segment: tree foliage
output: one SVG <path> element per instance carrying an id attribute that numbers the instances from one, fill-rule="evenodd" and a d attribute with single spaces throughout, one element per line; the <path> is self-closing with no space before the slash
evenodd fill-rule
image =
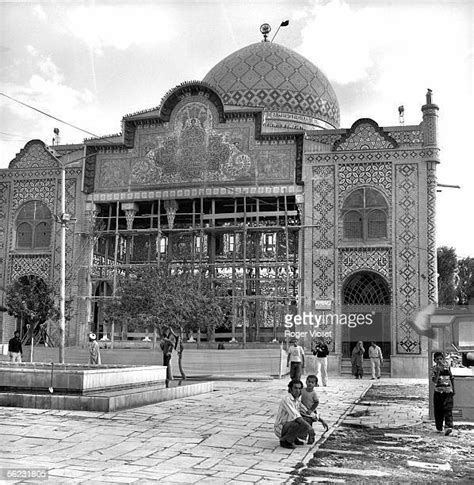
<path id="1" fill-rule="evenodd" d="M 455 249 L 444 246 L 437 249 L 438 281 L 438 301 L 440 305 L 452 305 L 456 303 L 456 284 L 455 277 L 457 266 L 457 258 Z"/>
<path id="2" fill-rule="evenodd" d="M 175 335 L 181 374 L 185 378 L 181 363 L 183 348 L 182 343 L 185 335 L 198 330 L 207 331 L 208 335 L 213 339 L 215 328 L 223 322 L 225 311 L 225 299 L 220 297 L 219 288 L 213 288 L 209 280 L 200 274 L 195 274 L 191 269 L 181 268 L 177 269 L 164 265 L 142 267 L 138 268 L 120 279 L 117 297 L 114 301 L 106 305 L 104 309 L 106 318 L 117 323 L 126 323 L 128 328 L 141 330 L 155 328 L 159 336 L 163 337 L 169 332 Z"/>
<path id="3" fill-rule="evenodd" d="M 22 319 L 34 327 L 44 322 L 48 319 L 57 319 L 60 314 L 55 302 L 55 296 L 53 288 L 46 283 L 40 278 L 32 275 L 23 277 L 9 285 L 6 289 L 6 294 L 5 305 L 9 314 Z"/>
<path id="4" fill-rule="evenodd" d="M 40 278 L 33 275 L 22 277 L 8 286 L 5 291 L 5 304 L 6 310 L 9 314 L 21 319 L 24 325 L 29 325 L 29 330 L 31 342 L 30 353 L 30 360 L 33 361 L 33 342 L 36 331 L 38 331 L 40 325 L 49 319 L 56 320 L 59 318 L 59 310 L 55 302 L 55 294 L 53 288 L 46 283 Z"/>
<path id="5" fill-rule="evenodd" d="M 462 305 L 468 305 L 470 298 L 474 296 L 474 258 L 466 257 L 458 261 L 458 278 L 457 293 L 458 303 Z"/>

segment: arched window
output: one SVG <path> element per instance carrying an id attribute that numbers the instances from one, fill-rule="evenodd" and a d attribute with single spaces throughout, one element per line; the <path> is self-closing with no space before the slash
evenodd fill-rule
<path id="1" fill-rule="evenodd" d="M 343 305 L 390 305 L 390 291 L 387 282 L 380 276 L 375 273 L 366 271 L 356 273 L 350 277 L 345 283 L 343 287 Z"/>
<path id="2" fill-rule="evenodd" d="M 51 239 L 52 220 L 50 211 L 46 205 L 38 201 L 32 201 L 25 204 L 19 212 L 16 221 L 16 245 L 17 249 L 42 249 L 49 248 Z"/>
<path id="3" fill-rule="evenodd" d="M 343 226 L 343 239 L 356 240 L 378 239 L 387 237 L 387 204 L 383 196 L 379 191 L 369 188 L 362 188 L 354 191 L 348 195 L 343 204 L 342 212 Z"/>

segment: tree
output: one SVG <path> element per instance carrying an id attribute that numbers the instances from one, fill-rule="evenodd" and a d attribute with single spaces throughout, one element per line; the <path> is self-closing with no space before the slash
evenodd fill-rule
<path id="1" fill-rule="evenodd" d="M 165 265 L 134 268 L 128 275 L 120 279 L 116 300 L 107 304 L 104 309 L 107 318 L 116 322 L 126 322 L 128 327 L 134 329 L 138 328 L 143 329 L 154 327 L 161 339 L 170 331 L 175 337 L 175 347 L 178 352 L 178 364 L 182 379 L 186 378 L 182 365 L 183 344 L 184 336 L 191 331 L 207 331 L 208 335 L 212 336 L 216 326 L 220 325 L 224 318 L 225 299 L 219 294 L 219 288 L 214 288 L 209 280 L 200 273 L 196 274 L 191 268 L 175 268 Z"/>
<path id="2" fill-rule="evenodd" d="M 457 259 L 455 249 L 444 246 L 437 249 L 438 279 L 438 301 L 439 305 L 454 305 L 456 301 L 456 286 L 455 277 L 457 266 Z"/>
<path id="3" fill-rule="evenodd" d="M 30 355 L 30 360 L 33 361 L 33 341 L 35 333 L 39 326 L 49 319 L 59 319 L 59 310 L 55 303 L 55 295 L 52 287 L 45 283 L 43 279 L 33 275 L 23 277 L 9 285 L 6 289 L 6 294 L 5 303 L 6 309 L 9 314 L 21 319 L 27 325 L 29 325 L 31 342 Z"/>
<path id="4" fill-rule="evenodd" d="M 471 296 L 473 296 L 474 286 L 474 258 L 466 257 L 458 261 L 458 278 L 457 293 L 458 303 L 462 305 L 468 305 Z"/>

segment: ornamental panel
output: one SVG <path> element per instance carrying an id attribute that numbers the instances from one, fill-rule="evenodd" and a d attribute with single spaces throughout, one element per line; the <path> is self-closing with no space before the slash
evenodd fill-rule
<path id="1" fill-rule="evenodd" d="M 428 168 L 427 181 L 428 186 L 427 211 L 427 238 L 428 236 L 427 249 L 428 277 L 428 299 L 431 304 L 437 301 L 437 267 L 436 232 L 435 222 L 436 212 L 436 190 L 437 186 L 436 169 L 435 163 L 432 166 Z"/>
<path id="2" fill-rule="evenodd" d="M 396 166 L 397 199 L 396 248 L 397 280 L 397 319 L 396 336 L 397 354 L 419 354 L 421 350 L 421 343 L 419 335 L 412 329 L 408 322 L 412 319 L 419 306 L 418 267 L 417 249 L 418 243 L 418 225 L 417 200 L 418 166 L 413 164 L 406 164 Z"/>
<path id="3" fill-rule="evenodd" d="M 348 132 L 341 137 L 341 139 L 334 144 L 334 151 L 371 150 L 393 148 L 397 147 L 396 141 L 383 131 L 373 120 L 367 119 L 362 119 L 355 122 Z"/>
<path id="4" fill-rule="evenodd" d="M 332 166 L 313 167 L 313 180 L 312 223 L 314 227 L 312 232 L 313 250 L 313 273 L 312 282 L 314 299 L 329 298 L 334 298 L 335 278 L 334 250 L 335 240 L 335 168 Z"/>
<path id="5" fill-rule="evenodd" d="M 55 214 L 55 197 L 56 181 L 53 177 L 46 179 L 22 180 L 15 180 L 13 183 L 12 210 L 14 211 L 25 202 L 32 200 L 38 200 L 46 204 L 52 213 Z"/>
<path id="6" fill-rule="evenodd" d="M 372 163 L 364 164 L 358 163 L 356 164 L 348 163 L 339 165 L 338 178 L 338 185 L 340 197 L 340 205 L 345 192 L 355 187 L 368 186 L 376 187 L 384 193 L 389 201 L 391 197 L 392 181 L 392 167 L 391 163 Z"/>
<path id="7" fill-rule="evenodd" d="M 54 157 L 47 146 L 41 140 L 32 140 L 25 145 L 25 146 L 10 164 L 9 169 L 27 169 L 29 170 L 37 168 L 59 168 L 59 161 Z"/>
<path id="8" fill-rule="evenodd" d="M 40 277 L 46 281 L 50 281 L 51 267 L 51 255 L 10 255 L 10 281 L 13 282 L 24 276 L 33 275 Z"/>
<path id="9" fill-rule="evenodd" d="M 339 272 L 339 281 L 344 281 L 346 277 L 355 272 L 365 270 L 370 271 L 374 271 L 385 277 L 386 281 L 391 281 L 392 275 L 392 265 L 391 248 L 344 248 L 339 250 L 339 262 L 338 266 Z"/>

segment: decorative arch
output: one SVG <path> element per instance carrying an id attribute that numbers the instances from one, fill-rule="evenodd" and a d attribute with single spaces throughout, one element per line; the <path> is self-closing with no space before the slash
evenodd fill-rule
<path id="1" fill-rule="evenodd" d="M 346 133 L 342 135 L 340 139 L 336 141 L 333 146 L 333 151 L 352 150 L 367 150 L 384 149 L 397 148 L 398 144 L 396 140 L 386 133 L 384 131 L 374 120 L 367 118 L 363 118 L 356 121 Z"/>
<path id="2" fill-rule="evenodd" d="M 25 145 L 10 163 L 9 165 L 9 169 L 27 169 L 29 170 L 37 168 L 44 169 L 46 168 L 51 169 L 60 169 L 60 164 L 57 157 L 57 153 L 53 149 L 49 147 L 41 140 L 37 139 L 34 139 L 27 142 Z"/>
<path id="3" fill-rule="evenodd" d="M 391 304 L 391 297 L 389 285 L 385 279 L 380 275 L 371 271 L 361 271 L 353 274 L 347 278 L 343 285 L 342 292 L 342 305 L 356 305 L 379 306 Z"/>
<path id="4" fill-rule="evenodd" d="M 172 112 L 176 105 L 184 98 L 190 96 L 202 95 L 209 99 L 209 101 L 213 103 L 217 110 L 219 117 L 219 123 L 225 123 L 224 107 L 223 103 L 218 93 L 207 83 L 200 81 L 189 81 L 181 84 L 170 91 L 164 97 L 160 107 L 160 119 L 165 122 L 169 121 Z"/>

